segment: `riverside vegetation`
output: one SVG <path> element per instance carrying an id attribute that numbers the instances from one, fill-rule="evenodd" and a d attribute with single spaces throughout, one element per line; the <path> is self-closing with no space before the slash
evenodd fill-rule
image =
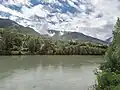
<path id="1" fill-rule="evenodd" d="M 97 74 L 98 85 L 97 83 L 96 90 L 120 90 L 120 20 L 119 17 L 115 26 L 115 30 L 113 32 L 113 41 L 109 48 L 108 49 L 105 56 L 105 61 L 104 63 L 100 65 L 100 70 L 103 72 L 99 72 L 95 73 Z"/>
<path id="2" fill-rule="evenodd" d="M 40 35 L 39 36 L 24 34 L 26 33 L 21 33 L 16 30 L 12 28 L 0 28 L 0 55 L 104 55 L 106 51 L 108 46 L 107 45 L 97 44 L 90 42 L 82 42 L 77 40 L 75 41 L 71 40 L 69 41 L 57 40 L 59 41 L 54 41 L 50 38 L 45 37 Z"/>

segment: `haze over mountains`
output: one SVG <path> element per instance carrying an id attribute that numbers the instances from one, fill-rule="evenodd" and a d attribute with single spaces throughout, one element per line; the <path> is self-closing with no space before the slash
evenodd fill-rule
<path id="1" fill-rule="evenodd" d="M 106 44 L 104 45 L 109 44 L 110 44 L 111 41 L 110 40 L 109 42 L 110 38 L 105 41 L 92 37 L 85 35 L 79 32 L 75 32 L 63 31 L 49 30 L 48 31 L 49 34 L 42 35 L 37 32 L 31 28 L 22 26 L 11 20 L 7 19 L 0 19 L 0 29 L 3 28 L 5 29 L 3 30 L 14 30 L 24 34 L 32 35 L 37 36 L 41 36 L 49 38 L 51 38 L 51 39 L 56 41 L 57 39 L 57 41 L 60 40 L 64 41 L 73 40 L 77 40 L 87 42 L 89 41 L 90 42 L 102 44 Z"/>
<path id="2" fill-rule="evenodd" d="M 120 4 L 120 2 L 117 0 L 0 0 L 0 18 L 8 18 L 16 22 L 21 25 L 26 26 L 28 26 L 34 29 L 38 32 L 42 34 L 47 34 L 50 29 L 58 31 L 59 31 L 80 32 L 86 35 L 105 40 L 112 36 L 113 24 L 114 26 L 117 17 L 120 16 L 119 8 Z"/>

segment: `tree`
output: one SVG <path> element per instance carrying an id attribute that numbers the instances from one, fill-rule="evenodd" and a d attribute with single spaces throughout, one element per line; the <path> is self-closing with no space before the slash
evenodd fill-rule
<path id="1" fill-rule="evenodd" d="M 33 55 L 35 51 L 35 42 L 33 38 L 30 38 L 28 42 L 28 49 Z"/>
<path id="2" fill-rule="evenodd" d="M 109 48 L 108 49 L 108 50 L 105 56 L 105 63 L 101 64 L 100 68 L 102 71 L 103 72 L 98 72 L 97 75 L 98 85 L 96 89 L 99 90 L 119 90 L 115 88 L 117 88 L 120 87 L 120 39 L 119 41 L 120 37 L 120 20 L 119 17 L 115 26 L 115 31 L 113 31 L 113 41 Z"/>
<path id="3" fill-rule="evenodd" d="M 2 35 L 2 39 L 4 43 L 4 46 L 6 51 L 10 51 L 11 48 L 13 48 L 13 38 L 11 34 L 12 33 L 8 31 L 4 31 Z"/>

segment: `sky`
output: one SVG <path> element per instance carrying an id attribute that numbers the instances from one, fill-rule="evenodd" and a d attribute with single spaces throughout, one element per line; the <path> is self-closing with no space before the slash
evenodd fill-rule
<path id="1" fill-rule="evenodd" d="M 47 26 L 50 28 L 57 30 L 64 30 L 81 32 L 88 35 L 99 38 L 100 39 L 105 39 L 109 38 L 112 34 L 113 27 L 116 22 L 117 17 L 119 17 L 120 15 L 120 0 L 0 0 L 1 5 L 0 6 L 0 11 L 3 11 L 11 13 L 16 16 L 23 17 L 27 19 L 30 19 L 31 16 L 37 15 L 40 17 L 44 18 L 43 22 L 48 23 Z M 16 5 L 21 6 L 20 11 L 11 9 L 12 8 L 6 8 L 6 7 L 3 2 L 2 4 L 3 1 L 7 1 L 7 4 Z M 43 5 L 43 2 L 48 3 L 47 6 Z M 52 22 L 57 23 L 55 25 L 47 22 Z M 50 12 L 50 10 L 58 11 L 56 12 Z M 53 17 L 46 17 L 49 15 L 53 15 Z M 16 17 L 12 16 L 10 18 L 12 19 Z M 42 29 L 38 32 L 43 32 L 43 29 Z M 26 21 L 26 22 L 30 24 L 30 22 Z M 65 20 L 64 21 L 60 22 L 61 20 Z M 30 6 L 30 8 L 26 7 L 29 6 Z M 42 4 L 40 3 L 41 1 L 42 3 Z M 65 3 L 66 1 L 67 3 L 67 4 Z M 55 7 L 56 4 L 57 7 Z M 21 25 L 23 23 L 22 21 Z M 35 25 L 34 27 L 36 27 Z M 50 5 L 52 6 L 49 6 Z M 54 8 L 53 6 L 54 5 Z"/>

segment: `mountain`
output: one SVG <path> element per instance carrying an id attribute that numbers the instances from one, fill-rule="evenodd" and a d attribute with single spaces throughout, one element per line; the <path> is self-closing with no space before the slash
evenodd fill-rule
<path id="1" fill-rule="evenodd" d="M 36 36 L 41 35 L 33 29 L 31 28 L 22 26 L 18 24 L 14 21 L 8 19 L 4 19 L 0 18 L 0 28 L 5 28 L 10 27 L 17 30 L 19 32 L 28 34 L 33 35 L 38 35 Z"/>
<path id="2" fill-rule="evenodd" d="M 105 44 L 109 44 L 109 43 L 108 39 L 107 41 L 103 41 L 99 39 L 89 36 L 83 34 L 78 32 L 74 32 L 64 31 L 48 30 L 48 34 L 44 35 L 41 36 L 43 36 L 51 38 L 54 40 L 61 40 L 59 39 L 64 40 L 76 40 L 85 41 L 89 41 L 95 43 Z M 28 27 L 24 27 L 20 25 L 14 21 L 8 19 L 4 19 L 0 18 L 0 28 L 5 28 L 10 27 L 17 30 L 19 32 L 28 34 L 32 35 L 36 35 L 39 36 L 40 34 L 34 30 Z"/>
<path id="3" fill-rule="evenodd" d="M 106 39 L 106 41 L 111 43 L 113 39 L 113 37 L 108 37 L 110 38 Z"/>
<path id="4" fill-rule="evenodd" d="M 113 28 L 111 21 L 111 17 L 107 19 L 110 20 L 109 22 L 105 20 L 107 15 L 104 16 L 104 11 L 100 10 L 94 6 L 98 3 L 97 1 L 99 0 L 0 0 L 0 18 L 6 18 L 12 20 L 25 27 L 29 27 L 33 29 L 37 32 L 41 34 L 49 34 L 47 30 L 51 29 L 59 31 L 64 31 L 82 33 L 89 36 L 103 40 L 105 40 L 111 36 L 112 34 L 111 32 Z M 104 1 L 106 0 L 101 0 Z M 110 27 L 105 27 L 108 26 Z"/>
<path id="5" fill-rule="evenodd" d="M 88 36 L 78 32 L 68 32 L 64 31 L 64 32 L 53 30 L 48 30 L 48 31 L 51 36 L 53 40 L 78 40 L 83 41 L 96 43 L 101 44 L 106 44 L 104 45 L 109 44 L 111 43 L 109 41 L 105 41 L 89 36 Z"/>

